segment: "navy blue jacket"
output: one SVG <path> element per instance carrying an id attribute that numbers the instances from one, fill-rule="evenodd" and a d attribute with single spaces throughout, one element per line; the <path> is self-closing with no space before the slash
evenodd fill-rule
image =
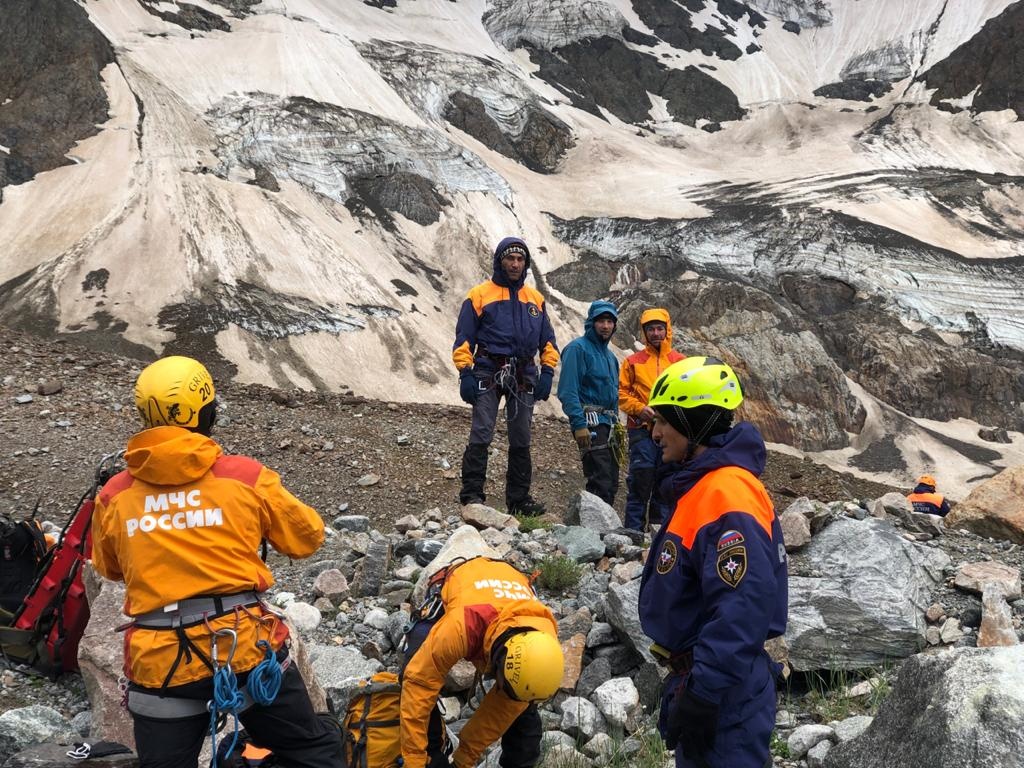
<path id="1" fill-rule="evenodd" d="M 606 301 L 596 301 L 591 304 L 584 325 L 584 335 L 571 341 L 562 352 L 562 366 L 557 391 L 557 395 L 573 431 L 583 428 L 587 424 L 583 405 L 596 406 L 608 412 L 598 414 L 598 423 L 613 424 L 618 421 L 618 386 L 619 364 L 617 359 L 608 347 L 608 342 L 601 339 L 596 333 L 593 326 L 594 320 L 602 314 L 610 313 L 617 318 L 618 313 L 613 303 Z"/>
<path id="2" fill-rule="evenodd" d="M 707 450 L 686 464 L 669 464 L 663 469 L 661 495 L 675 510 L 654 539 L 641 581 L 639 613 L 644 632 L 658 644 L 675 653 L 693 651 L 693 666 L 688 684 L 698 696 L 728 708 L 731 701 L 745 699 L 749 686 L 763 682 L 750 679 L 766 640 L 785 633 L 788 601 L 787 564 L 782 532 L 770 500 L 758 477 L 765 467 L 766 451 L 762 436 L 750 422 L 741 422 L 724 434 L 713 437 Z"/>

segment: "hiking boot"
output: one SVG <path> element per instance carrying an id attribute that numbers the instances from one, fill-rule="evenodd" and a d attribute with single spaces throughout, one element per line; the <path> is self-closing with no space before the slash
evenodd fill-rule
<path id="1" fill-rule="evenodd" d="M 473 504 L 484 504 L 485 500 L 478 496 L 472 496 L 474 497 L 469 497 L 464 500 L 460 500 L 460 504 L 463 506 L 467 506 Z"/>
<path id="2" fill-rule="evenodd" d="M 525 517 L 536 517 L 542 515 L 546 512 L 546 508 L 542 503 L 535 500 L 528 496 L 525 500 L 515 504 L 509 505 L 508 514 Z"/>

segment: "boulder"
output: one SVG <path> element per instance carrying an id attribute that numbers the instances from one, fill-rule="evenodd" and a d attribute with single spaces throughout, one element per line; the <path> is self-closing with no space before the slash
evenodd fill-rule
<path id="1" fill-rule="evenodd" d="M 786 551 L 791 552 L 801 549 L 811 540 L 811 525 L 809 519 L 798 512 L 787 509 L 779 518 L 780 525 L 782 529 Z"/>
<path id="2" fill-rule="evenodd" d="M 598 733 L 606 731 L 605 722 L 598 708 L 588 700 L 581 697 L 568 697 L 560 706 L 562 717 L 560 729 L 565 732 L 584 741 L 588 740 Z"/>
<path id="3" fill-rule="evenodd" d="M 480 556 L 501 559 L 501 555 L 484 541 L 478 530 L 471 525 L 463 525 L 452 532 L 448 539 L 440 548 L 432 560 L 424 566 L 414 589 L 412 598 L 413 604 L 419 604 L 423 600 L 430 577 L 442 568 L 459 558 L 470 559 Z"/>
<path id="4" fill-rule="evenodd" d="M 948 528 L 962 528 L 981 536 L 1011 541 L 1019 544 L 1024 543 L 1024 465 L 1006 469 L 988 480 L 976 486 L 964 500 L 955 506 L 946 518 L 945 523 Z"/>
<path id="5" fill-rule="evenodd" d="M 589 528 L 578 526 L 560 526 L 554 530 L 555 539 L 570 558 L 581 563 L 596 562 L 604 556 L 605 546 L 599 533 Z"/>
<path id="6" fill-rule="evenodd" d="M 11 755 L 31 746 L 54 740 L 61 740 L 65 742 L 74 742 L 76 738 L 71 722 L 54 709 L 40 705 L 31 705 L 26 707 L 8 710 L 0 715 L 0 755 Z"/>
<path id="7" fill-rule="evenodd" d="M 1013 617 L 1011 609 L 1005 599 L 1001 586 L 990 582 L 985 587 L 982 599 L 982 619 L 976 645 L 980 647 L 1007 646 L 1017 645 L 1018 639 L 1013 623 Z"/>
<path id="8" fill-rule="evenodd" d="M 645 661 L 656 662 L 649 649 L 652 641 L 642 630 L 638 613 L 638 604 L 640 585 L 640 579 L 623 584 L 610 584 L 605 599 L 605 612 L 607 621 L 613 626 L 617 633 L 631 648 L 642 656 Z"/>
<path id="9" fill-rule="evenodd" d="M 282 610 L 289 622 L 295 626 L 300 632 L 311 632 L 318 627 L 322 619 L 322 614 L 316 607 L 308 603 L 301 601 L 292 601 Z"/>
<path id="10" fill-rule="evenodd" d="M 481 530 L 488 528 L 502 529 L 511 525 L 518 527 L 518 521 L 512 516 L 501 512 L 487 505 L 481 503 L 465 504 L 461 509 L 461 515 L 465 522 Z"/>
<path id="11" fill-rule="evenodd" d="M 357 649 L 346 646 L 329 646 L 310 644 L 307 649 L 314 677 L 331 698 L 337 711 L 344 712 L 360 681 L 381 670 L 383 666 L 379 661 L 365 658 Z"/>
<path id="12" fill-rule="evenodd" d="M 983 561 L 971 563 L 964 563 L 958 568 L 954 580 L 954 586 L 981 595 L 987 585 L 991 584 L 1000 589 L 1006 599 L 1011 600 L 1021 597 L 1021 577 L 1018 569 L 997 561 Z"/>
<path id="13" fill-rule="evenodd" d="M 790 577 L 789 624 L 785 637 L 791 666 L 796 670 L 829 669 L 854 669 L 878 665 L 892 659 L 906 657 L 924 648 L 926 624 L 923 608 L 929 604 L 931 591 L 943 580 L 943 569 L 951 562 L 944 552 L 904 540 L 887 521 L 872 518 L 861 521 L 845 518 L 834 521 L 813 539 L 804 552 L 806 564 L 816 577 Z"/>
<path id="14" fill-rule="evenodd" d="M 350 591 L 348 581 L 342 572 L 334 567 L 319 573 L 314 580 L 313 587 L 313 595 L 326 597 L 333 605 L 337 605 L 349 597 Z"/>
<path id="15" fill-rule="evenodd" d="M 565 521 L 567 525 L 587 527 L 601 535 L 617 530 L 622 524 L 618 514 L 614 508 L 595 495 L 586 491 L 580 491 L 572 500 L 567 511 Z"/>
<path id="16" fill-rule="evenodd" d="M 619 730 L 625 729 L 637 716 L 640 704 L 640 695 L 632 679 L 625 677 L 621 677 L 608 680 L 600 685 L 593 693 L 591 697 L 608 724 L 614 729 Z"/>
<path id="17" fill-rule="evenodd" d="M 799 497 L 787 507 L 783 514 L 788 512 L 797 513 L 805 517 L 809 522 L 812 534 L 815 534 L 824 527 L 832 516 L 831 510 L 825 505 L 819 502 L 806 497 Z"/>
<path id="18" fill-rule="evenodd" d="M 845 718 L 834 726 L 835 735 L 838 742 L 846 742 L 858 737 L 863 734 L 870 725 L 873 719 L 871 716 L 861 715 Z"/>
<path id="19" fill-rule="evenodd" d="M 790 759 L 797 760 L 801 758 L 820 742 L 835 739 L 835 732 L 831 726 L 820 724 L 810 724 L 798 727 L 788 736 L 787 743 Z"/>
<path id="20" fill-rule="evenodd" d="M 1004 768 L 1024 768 L 1024 743 L 1021 728 L 1024 714 L 1024 645 L 1008 648 L 957 648 L 941 654 L 920 654 L 908 659 L 902 666 L 892 690 L 883 702 L 873 721 L 861 737 L 834 746 L 825 762 L 826 768 L 960 768 L 966 766 L 986 765 Z"/>
<path id="21" fill-rule="evenodd" d="M 358 562 L 353 576 L 351 588 L 353 595 L 358 597 L 375 596 L 380 594 L 383 583 L 388 574 L 391 562 L 391 544 L 385 540 L 375 540 L 370 543 L 365 556 Z"/>

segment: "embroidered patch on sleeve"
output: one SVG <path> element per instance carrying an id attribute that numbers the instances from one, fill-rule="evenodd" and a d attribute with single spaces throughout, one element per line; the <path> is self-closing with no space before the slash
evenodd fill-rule
<path id="1" fill-rule="evenodd" d="M 747 558 L 745 546 L 734 546 L 719 554 L 716 569 L 721 579 L 729 586 L 735 588 L 741 581 L 747 572 Z"/>
<path id="2" fill-rule="evenodd" d="M 673 567 L 677 561 L 678 553 L 675 542 L 668 538 L 664 543 L 661 551 L 658 556 L 656 567 L 657 572 L 662 575 L 667 574 Z"/>
<path id="3" fill-rule="evenodd" d="M 734 546 L 744 543 L 745 539 L 739 531 L 733 530 L 728 530 L 722 534 L 717 543 L 717 551 L 720 552 Z"/>

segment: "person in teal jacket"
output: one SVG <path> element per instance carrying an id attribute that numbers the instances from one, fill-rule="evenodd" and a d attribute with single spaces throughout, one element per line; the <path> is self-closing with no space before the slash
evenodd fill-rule
<path id="1" fill-rule="evenodd" d="M 561 360 L 562 366 L 557 393 L 580 451 L 587 490 L 612 505 L 619 485 L 619 467 L 612 450 L 613 429 L 618 422 L 618 390 L 619 362 L 608 346 L 617 324 L 618 312 L 614 304 L 603 299 L 591 303 L 584 326 L 584 335 L 571 341 L 564 349 Z"/>

